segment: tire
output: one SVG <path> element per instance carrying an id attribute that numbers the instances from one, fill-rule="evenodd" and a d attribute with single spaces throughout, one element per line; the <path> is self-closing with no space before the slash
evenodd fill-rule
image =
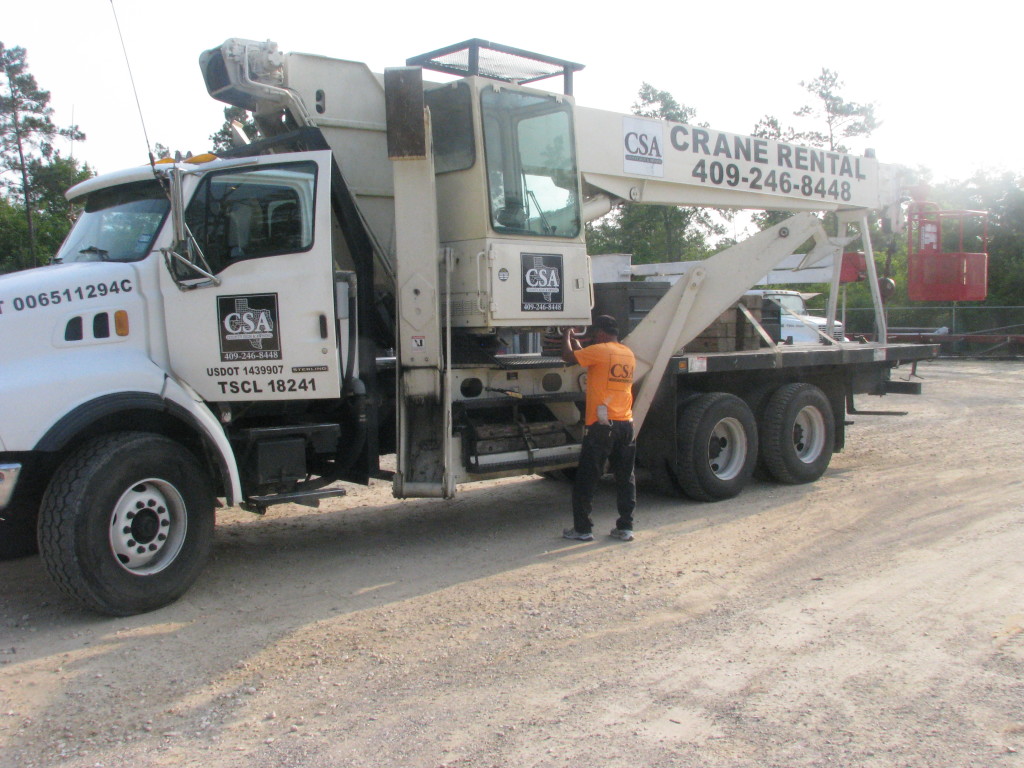
<path id="1" fill-rule="evenodd" d="M 39 549 L 45 567 L 61 591 L 94 611 L 123 617 L 150 611 L 171 603 L 183 594 L 197 578 L 210 552 L 214 525 L 214 498 L 208 473 L 185 447 L 157 434 L 128 432 L 102 436 L 86 442 L 57 468 L 43 498 L 39 514 Z"/>
<path id="2" fill-rule="evenodd" d="M 681 413 L 677 430 L 677 442 L 678 456 L 676 470 L 677 479 L 684 493 L 690 498 L 700 501 L 715 501 L 734 497 L 739 494 L 751 478 L 758 455 L 756 422 L 748 406 L 742 399 L 727 393 L 705 393 L 691 400 Z"/>
<path id="3" fill-rule="evenodd" d="M 760 436 L 764 410 L 771 396 L 776 390 L 781 385 L 777 382 L 758 385 L 744 395 L 744 400 L 749 406 L 759 428 L 759 445 L 762 445 L 763 441 Z M 769 481 L 774 479 L 768 470 L 759 452 L 752 477 L 757 480 Z"/>
<path id="4" fill-rule="evenodd" d="M 826 394 L 816 386 L 805 383 L 791 383 L 781 387 L 772 395 L 765 408 L 760 430 L 761 460 L 770 475 L 779 482 L 789 484 L 801 484 L 815 481 L 825 472 L 831 460 L 835 441 L 835 426 L 832 408 Z"/>

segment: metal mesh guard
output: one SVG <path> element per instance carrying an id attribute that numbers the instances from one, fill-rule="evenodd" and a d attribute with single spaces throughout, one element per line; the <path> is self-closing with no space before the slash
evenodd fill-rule
<path id="1" fill-rule="evenodd" d="M 488 49 L 481 49 L 478 73 L 483 76 L 508 81 L 527 81 L 561 74 L 561 67 L 532 60 L 522 56 L 495 51 Z M 437 58 L 438 62 L 446 66 L 459 68 L 469 71 L 469 51 L 465 50 Z"/>
<path id="2" fill-rule="evenodd" d="M 493 43 L 479 39 L 472 39 L 452 46 L 408 59 L 406 64 L 462 76 L 479 75 L 508 82 L 526 83 L 558 75 L 564 75 L 582 69 L 582 65 Z"/>

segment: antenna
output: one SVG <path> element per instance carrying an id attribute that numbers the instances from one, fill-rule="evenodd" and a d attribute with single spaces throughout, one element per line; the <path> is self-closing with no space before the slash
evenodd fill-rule
<path id="1" fill-rule="evenodd" d="M 126 63 L 127 68 L 141 123 L 151 167 L 155 165 L 155 158 L 152 152 L 138 94 L 133 75 L 130 62 L 114 4 L 114 0 L 110 0 L 111 7 Z"/>

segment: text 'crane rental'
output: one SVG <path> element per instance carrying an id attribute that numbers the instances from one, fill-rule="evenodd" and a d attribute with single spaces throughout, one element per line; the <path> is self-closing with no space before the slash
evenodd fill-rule
<path id="1" fill-rule="evenodd" d="M 842 205 L 873 207 L 877 186 L 878 163 L 875 159 L 779 142 L 770 139 L 731 134 L 700 127 L 632 117 L 623 117 L 623 169 L 625 173 L 665 179 L 668 166 L 668 176 L 676 180 L 691 179 L 693 184 L 743 189 L 762 194 L 809 198 Z"/>

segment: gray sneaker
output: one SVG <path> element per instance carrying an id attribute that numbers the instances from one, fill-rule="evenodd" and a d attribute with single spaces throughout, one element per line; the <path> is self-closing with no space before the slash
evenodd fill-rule
<path id="1" fill-rule="evenodd" d="M 573 528 L 563 529 L 562 538 L 583 541 L 593 541 L 594 539 L 592 532 L 581 532 L 577 531 Z"/>
<path id="2" fill-rule="evenodd" d="M 632 530 L 615 528 L 610 533 L 610 537 L 625 541 L 631 541 L 635 538 Z"/>

